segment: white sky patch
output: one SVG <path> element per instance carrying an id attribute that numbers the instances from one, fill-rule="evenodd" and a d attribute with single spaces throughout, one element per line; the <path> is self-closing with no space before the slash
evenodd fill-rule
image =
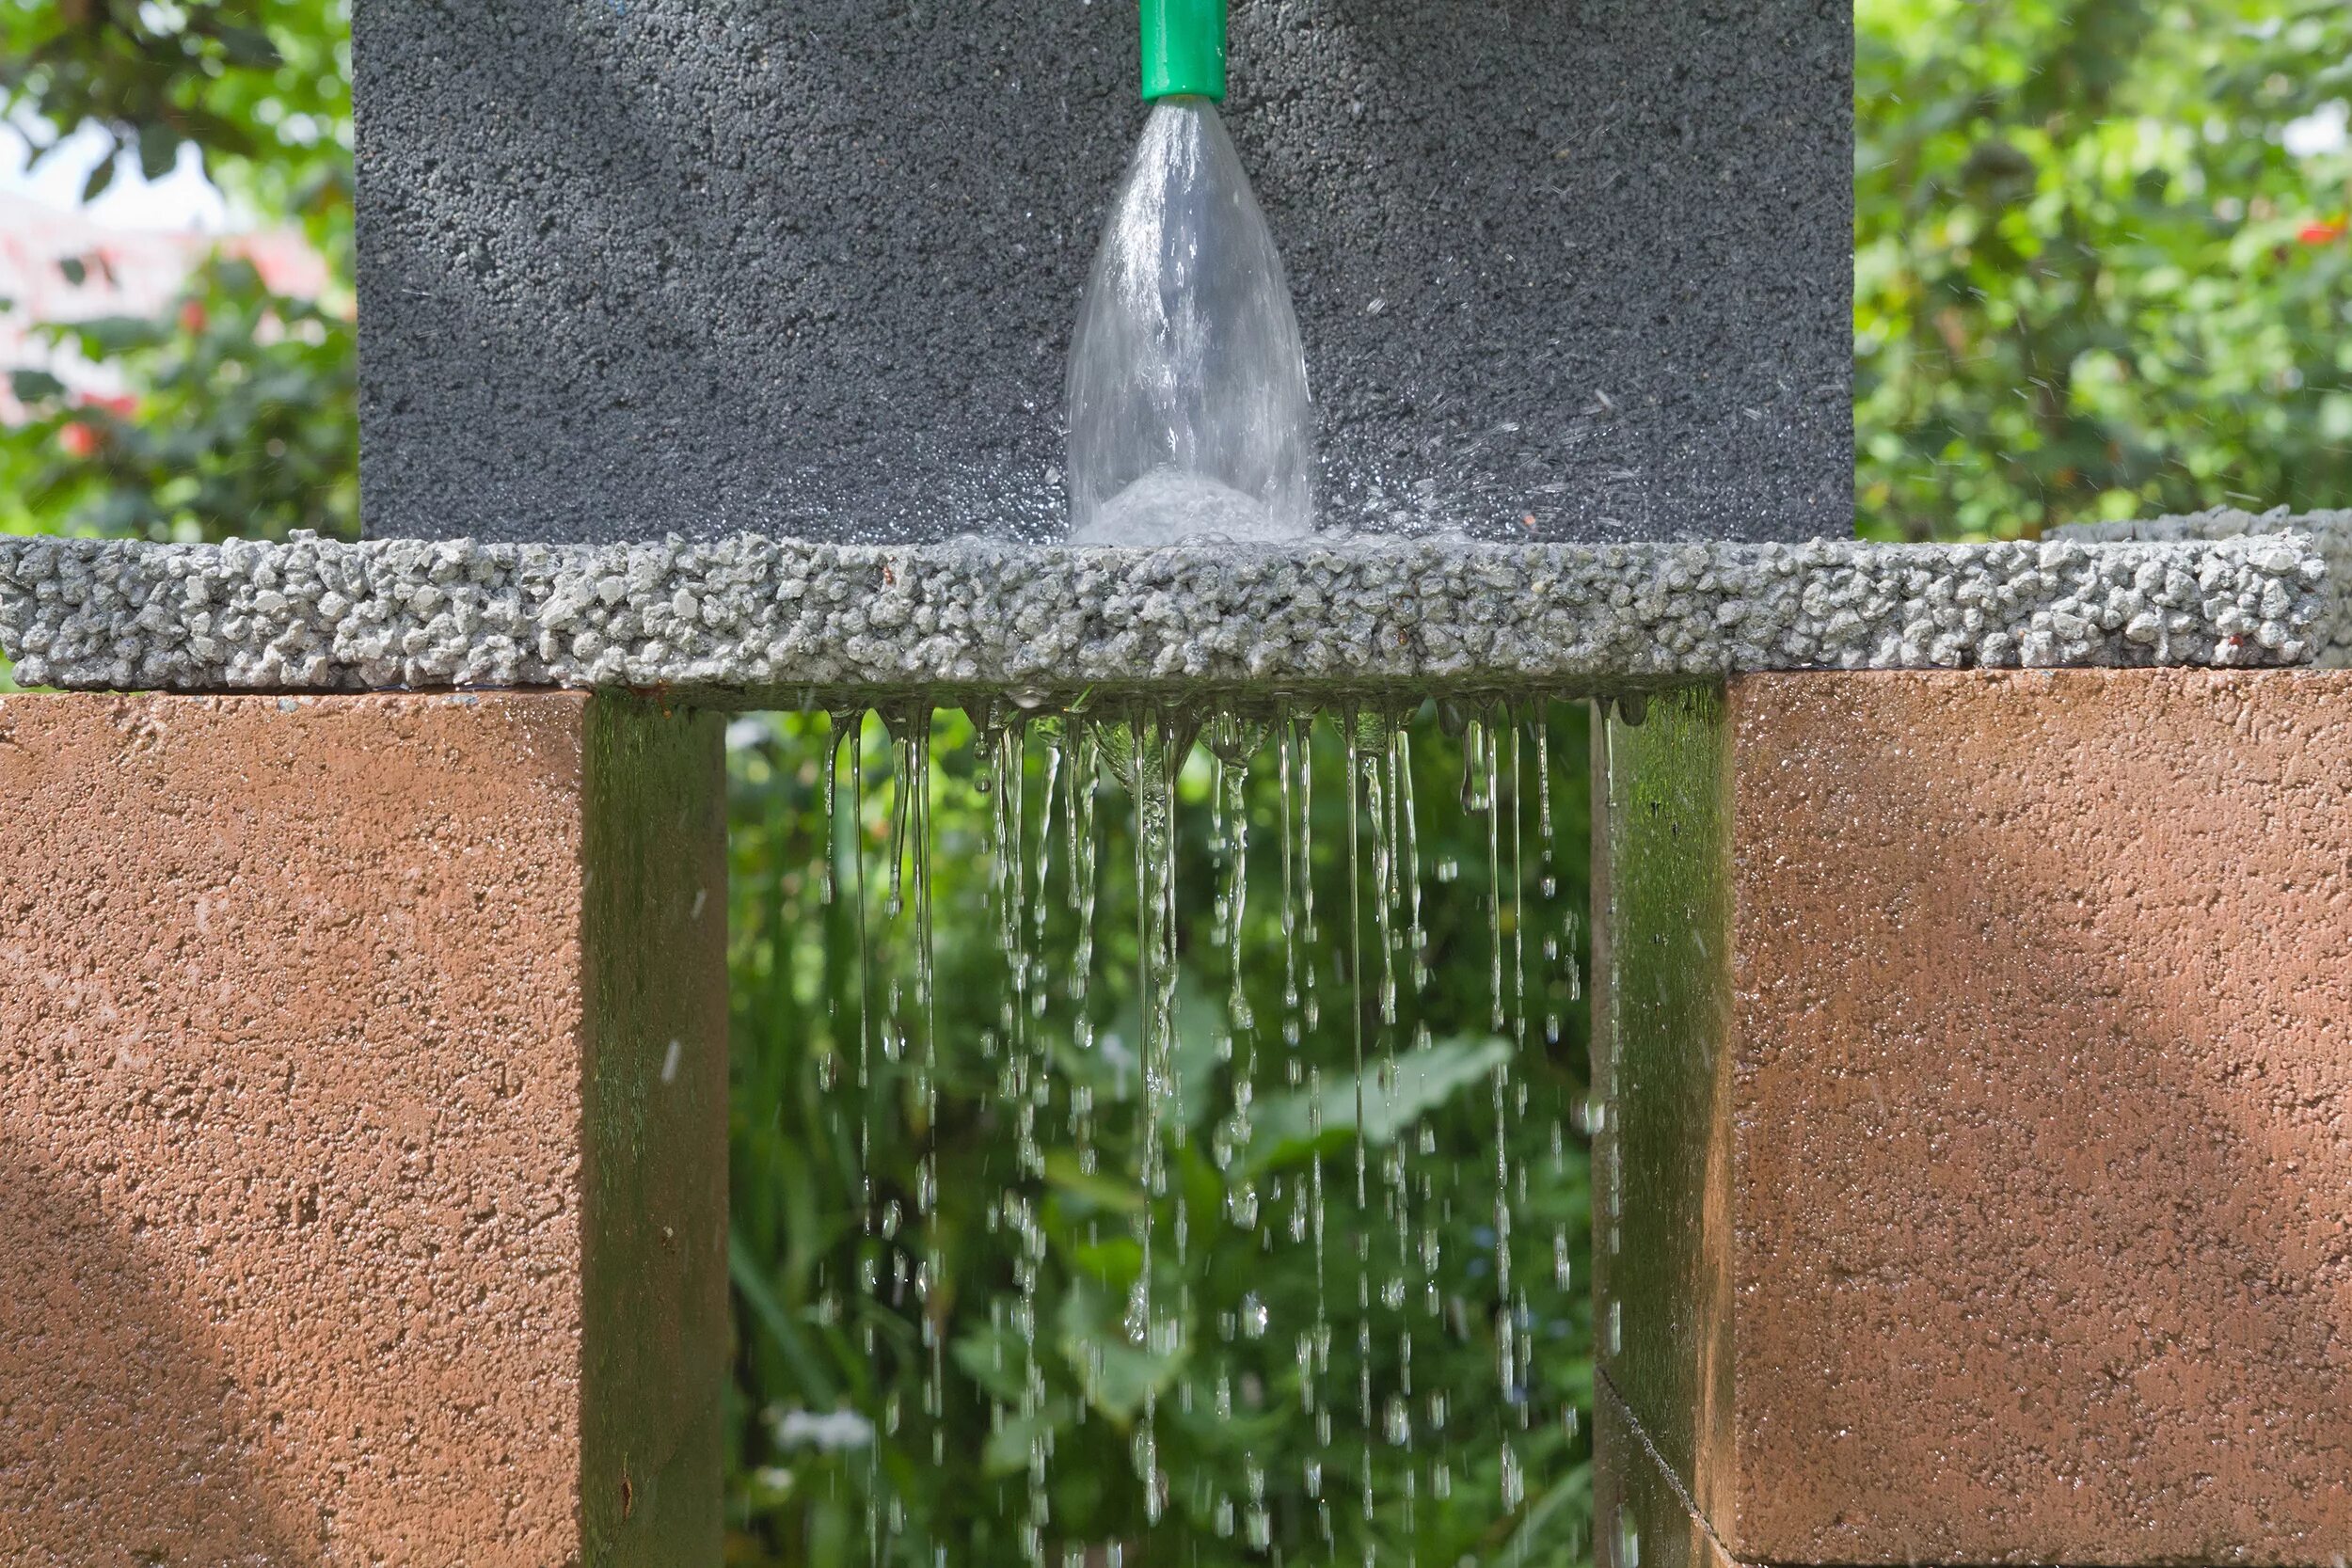
<path id="1" fill-rule="evenodd" d="M 94 202 L 79 210 L 92 223 L 112 229 L 226 233 L 235 227 L 223 194 L 204 178 L 196 148 L 183 144 L 173 171 L 151 183 L 143 177 L 135 153 L 119 162 L 111 186 Z M 27 167 L 32 145 L 17 123 L 0 129 L 0 193 L 19 196 L 64 213 L 77 209 L 84 184 L 110 144 L 103 133 L 86 126 L 34 167 Z M 27 119 L 41 142 L 47 142 L 46 128 Z"/>
<path id="2" fill-rule="evenodd" d="M 742 751 L 755 749 L 781 732 L 771 715 L 755 714 L 739 717 L 729 721 L 725 730 L 725 744 L 730 750 Z"/>
<path id="3" fill-rule="evenodd" d="M 2315 157 L 2343 151 L 2352 145 L 2352 106 L 2339 100 L 2322 105 L 2311 113 L 2291 121 L 2282 128 L 2281 142 L 2287 152 L 2297 157 Z"/>

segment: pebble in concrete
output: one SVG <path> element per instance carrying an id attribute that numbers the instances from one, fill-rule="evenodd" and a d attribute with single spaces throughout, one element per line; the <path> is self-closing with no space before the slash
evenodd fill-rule
<path id="1" fill-rule="evenodd" d="M 2295 514 L 2283 507 L 2261 514 L 2227 509 L 2124 523 L 2080 525 L 2059 531 L 2062 537 L 2082 542 L 2171 542 L 2267 537 L 2292 533 L 2305 534 L 2328 566 L 2331 588 L 2328 608 L 2312 630 L 2312 663 L 2328 668 L 2352 668 L 2352 509 Z"/>
<path id="2" fill-rule="evenodd" d="M 45 538 L 0 542 L 0 641 L 24 684 L 91 689 L 358 690 L 453 687 L 662 688 L 723 706 L 788 705 L 813 689 L 998 689 L 1047 697 L 1082 691 L 1457 689 L 1529 684 L 1588 692 L 1769 670 L 2169 664 L 2241 666 L 2304 662 L 2327 604 L 2325 562 L 2303 535 L 2202 542 L 1898 546 L 1820 541 L 1798 545 L 1393 546 L 1347 548 L 1040 549 L 974 542 L 907 547 L 842 546 L 755 536 L 603 546 L 315 539 L 186 546 Z"/>

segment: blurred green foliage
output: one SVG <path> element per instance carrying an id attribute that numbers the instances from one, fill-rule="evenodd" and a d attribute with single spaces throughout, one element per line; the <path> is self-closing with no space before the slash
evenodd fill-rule
<path id="1" fill-rule="evenodd" d="M 2032 535 L 2066 520 L 2120 518 L 2215 506 L 2340 505 L 2352 496 L 2352 240 L 2345 235 L 2352 153 L 2295 156 L 2283 145 L 2287 126 L 2352 98 L 2352 9 L 2338 0 L 1858 0 L 1856 244 L 1858 516 L 1865 534 L 1915 539 Z"/>
<path id="2" fill-rule="evenodd" d="M 183 144 L 197 149 L 208 177 L 259 215 L 301 225 L 348 277 L 351 195 L 349 0 L 52 0 L 0 10 L 0 106 L 37 161 L 78 131 L 91 129 L 106 137 L 111 150 L 90 172 L 82 199 L 101 196 L 128 160 L 151 180 L 172 169 Z"/>
<path id="3" fill-rule="evenodd" d="M 157 320 L 111 317 L 57 325 L 50 334 L 93 360 L 113 360 L 139 390 L 119 404 L 77 399 L 45 371 L 12 372 L 11 388 L 31 417 L 13 436 L 21 459 L 12 487 L 17 504 L 33 515 L 66 519 L 74 531 L 157 539 L 279 536 L 295 528 L 340 535 L 356 534 L 357 478 L 351 452 L 356 379 L 353 322 L 309 300 L 274 294 L 251 261 L 216 256 L 194 272 L 170 314 Z"/>
<path id="4" fill-rule="evenodd" d="M 1579 977 L 1587 843 L 1581 706 L 1550 713 L 1549 836 L 1532 719 L 1490 850 L 1487 816 L 1463 809 L 1462 743 L 1426 718 L 1409 732 L 1426 990 L 1398 958 L 1398 1022 L 1382 1026 L 1373 782 L 1359 801 L 1357 941 L 1350 938 L 1347 763 L 1334 724 L 1317 729 L 1311 831 L 1293 850 L 1312 871 L 1318 932 L 1291 900 L 1302 994 L 1297 1045 L 1286 1044 L 1282 803 L 1274 745 L 1258 752 L 1241 809 L 1222 812 L 1209 752 L 1193 752 L 1176 812 L 1175 1124 L 1166 1194 L 1148 1194 L 1137 1108 L 1140 938 L 1132 799 L 1106 779 L 1099 798 L 1094 957 L 1083 1006 L 1070 1000 L 1081 898 L 1069 875 L 1068 799 L 1057 797 L 1047 869 L 1026 881 L 1037 935 L 1008 947 L 996 914 L 1000 787 L 981 792 L 987 749 L 960 712 L 940 716 L 929 769 L 935 1034 L 916 990 L 915 872 L 907 859 L 891 917 L 893 827 L 904 808 L 880 721 L 862 732 L 863 810 L 844 768 L 831 853 L 824 803 L 828 721 L 795 715 L 739 722 L 733 735 L 733 1255 L 738 1308 L 729 1560 L 758 1564 L 867 1562 L 869 1521 L 901 1519 L 883 1561 L 1022 1563 L 1033 1443 L 1041 1445 L 1047 1561 L 1122 1543 L 1132 1562 L 1265 1562 L 1248 1544 L 1250 1499 L 1263 1496 L 1268 1537 L 1295 1560 L 1501 1563 L 1581 1561 L 1589 1518 L 1589 1410 L 1588 1157 L 1573 1116 L 1585 1092 L 1586 1029 Z M 1507 1398 L 1498 1376 L 1498 1155 L 1510 1164 L 1508 1251 L 1531 1376 Z M 1175 1345 L 1137 1339 L 1120 1323 L 1144 1262 L 1138 1237 L 1148 1209 L 1156 1236 L 1153 1298 L 1183 1325 Z M 1319 1294 L 1328 1302 L 1328 1444 L 1301 1401 L 1298 1337 L 1311 1333 Z M 1147 1524 L 1133 1449 L 1147 1391 L 1156 1402 L 1157 1461 L 1169 1479 L 1167 1516 Z M 1046 811 L 1045 737 L 1026 747 L 1023 815 L 1032 859 Z M 1364 1031 L 1368 1208 L 1355 1207 L 1356 1024 Z M 1023 1421 L 1022 1268 L 1031 1266 L 1039 1397 Z M 1524 974 L 1527 1043 L 1516 1049 L 1492 1022 L 1497 973 L 1509 1007 Z M 1013 1007 L 1011 951 L 1038 956 L 1037 1015 Z M 1229 831 L 1248 823 L 1235 973 Z M 831 1448 L 814 1434 L 844 1409 L 870 1419 L 875 1437 Z M 936 1241 L 917 1218 L 925 1152 L 937 1162 Z M 925 1323 L 942 1355 L 945 1410 L 930 1417 Z M 1359 1240 L 1371 1293 L 1369 1356 L 1357 1341 Z M 1023 1104 L 1033 1105 L 1039 1164 L 1021 1164 Z M 1386 1198 L 1402 1180 L 1412 1215 L 1403 1238 Z M 1328 1233 L 1318 1250 L 1307 1216 L 1318 1185 Z M 1493 1069 L 1508 1062 L 1510 1115 L 1499 1115 Z M 938 1248 L 926 1310 L 910 1284 Z M 1506 1439 L 1525 1495 L 1505 1503 Z M 1338 1546 L 1324 1546 L 1310 1459 Z M 1408 1385 L 1409 1445 L 1389 1424 Z M 1432 1495 L 1441 1456 L 1452 1496 Z"/>
<path id="5" fill-rule="evenodd" d="M 219 255 L 191 273 L 182 293 L 152 320 L 106 319 L 45 326 L 53 341 L 119 369 L 127 394 L 118 401 L 75 399 L 46 373 L 17 371 L 11 388 L 34 417 L 0 433 L 0 529 L 189 539 L 279 535 L 298 527 L 348 537 L 358 535 L 356 363 L 348 0 L 61 0 L 0 9 L 0 107 L 37 164 L 78 131 L 103 135 L 108 149 L 85 183 L 84 199 L 102 195 L 127 163 L 157 178 L 191 146 L 233 208 L 265 224 L 296 227 L 326 261 L 329 282 L 317 299 L 275 295 L 248 261 Z M 108 266 L 103 255 L 64 257 L 59 269 L 73 283 Z"/>

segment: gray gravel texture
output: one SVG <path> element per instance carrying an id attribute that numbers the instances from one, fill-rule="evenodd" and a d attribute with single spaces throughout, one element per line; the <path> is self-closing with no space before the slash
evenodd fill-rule
<path id="1" fill-rule="evenodd" d="M 743 535 L 714 542 L 593 546 L 407 541 L 161 546 L 85 540 L 0 540 L 0 641 L 26 685 L 206 691 L 536 686 L 670 688 L 683 700 L 736 707 L 792 705 L 815 691 L 991 690 L 1064 700 L 1087 689 L 1151 694 L 1543 688 L 1583 694 L 1757 670 L 2301 662 L 2327 605 L 2325 563 L 2303 535 L 2153 544 L 1445 546 L 1064 550 L 963 542 L 924 546 L 839 546 Z"/>
<path id="2" fill-rule="evenodd" d="M 836 542 L 936 542 L 970 529 L 1040 543 L 1060 536 L 1063 361 L 1104 215 L 1140 131 L 1134 0 L 367 0 L 354 8 L 363 514 L 371 536 L 601 542 L 759 530 Z M 1517 536 L 1532 515 L 1538 538 L 1800 538 L 1851 534 L 1851 29 L 1848 1 L 1257 0 L 1234 8 L 1228 120 L 1287 262 L 1319 404 L 1325 519 L 1336 527 Z"/>
<path id="3" fill-rule="evenodd" d="M 2314 664 L 2329 668 L 2352 668 L 2352 510 L 2317 511 L 2298 514 L 2283 507 L 2260 514 L 2230 509 L 2114 524 L 2075 525 L 2057 531 L 2061 538 L 2085 542 L 2155 541 L 2168 542 L 2268 537 L 2291 533 L 2305 535 L 2328 566 L 2329 605 L 2309 632 Z"/>

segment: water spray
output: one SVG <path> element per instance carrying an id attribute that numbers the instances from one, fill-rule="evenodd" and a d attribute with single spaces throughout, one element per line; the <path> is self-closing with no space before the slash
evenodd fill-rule
<path id="1" fill-rule="evenodd" d="M 1073 543 L 1087 545 L 1159 545 L 1195 537 L 1259 543 L 1303 537 L 1312 531 L 1313 420 L 1299 331 L 1280 256 L 1216 107 L 1226 95 L 1226 0 L 1141 0 L 1141 96 L 1152 106 L 1136 153 L 1111 209 L 1076 325 L 1069 364 L 1067 478 Z"/>

